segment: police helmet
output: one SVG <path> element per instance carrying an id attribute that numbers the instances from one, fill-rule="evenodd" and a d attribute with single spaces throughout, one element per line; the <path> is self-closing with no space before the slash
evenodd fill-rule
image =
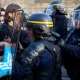
<path id="1" fill-rule="evenodd" d="M 64 9 L 63 3 L 60 1 L 54 1 L 52 2 L 48 5 L 48 6 L 46 10 L 46 13 L 51 16 L 51 15 L 55 15 L 58 11 L 60 13 L 58 14 L 67 15 L 67 13 Z"/>
<path id="2" fill-rule="evenodd" d="M 50 29 L 51 31 L 53 27 L 53 23 L 52 20 L 50 16 L 44 13 L 34 13 L 36 14 L 32 14 L 28 19 L 27 22 L 27 26 L 28 28 L 32 28 L 34 32 L 40 35 L 45 36 L 49 36 L 50 34 Z"/>
<path id="3" fill-rule="evenodd" d="M 80 5 L 77 5 L 74 9 L 72 13 L 71 12 L 70 21 L 70 27 L 75 27 L 76 29 L 80 29 Z"/>

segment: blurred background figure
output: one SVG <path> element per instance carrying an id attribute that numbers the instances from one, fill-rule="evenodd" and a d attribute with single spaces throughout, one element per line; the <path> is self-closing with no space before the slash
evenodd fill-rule
<path id="1" fill-rule="evenodd" d="M 4 21 L 5 9 L 1 7 L 0 8 L 0 26 L 3 26 L 1 25 L 5 22 Z"/>

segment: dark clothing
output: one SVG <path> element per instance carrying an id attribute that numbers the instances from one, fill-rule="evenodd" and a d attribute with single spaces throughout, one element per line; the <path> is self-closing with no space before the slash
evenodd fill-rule
<path id="1" fill-rule="evenodd" d="M 34 69 L 34 73 L 32 67 L 26 68 L 22 68 L 18 62 L 15 62 L 15 63 L 14 67 L 15 65 L 14 73 L 14 78 L 12 79 L 18 80 L 16 79 L 23 80 L 23 77 L 26 77 L 27 78 L 30 73 L 31 75 L 32 71 L 35 76 L 33 78 L 35 79 L 29 79 L 32 80 L 37 80 L 34 78 L 36 78 L 38 73 L 37 70 L 41 70 L 39 71 L 43 70 L 41 71 L 47 71 L 50 67 L 51 69 L 51 67 L 53 63 L 53 59 L 51 54 L 46 50 L 45 50 L 43 54 L 42 52 L 42 56 L 41 54 L 38 59 L 37 59 L 35 64 L 34 65 L 36 69 L 35 71 Z M 51 80 L 53 79 L 45 79 L 47 80 Z M 51 76 L 50 74 L 50 78 L 52 78 L 52 75 Z M 47 77 L 48 75 L 49 75 L 48 73 Z M 45 55 L 45 53 L 46 53 L 46 54 Z M 46 75 L 45 74 L 45 76 L 46 76 Z M 49 77 L 48 77 L 48 78 L 49 78 Z"/>
<path id="2" fill-rule="evenodd" d="M 22 52 L 23 54 L 21 56 L 21 60 L 15 61 L 14 66 L 13 74 L 11 78 L 11 80 L 19 80 L 17 79 L 22 80 L 24 80 L 26 78 L 28 80 L 60 80 L 60 74 L 59 76 L 61 66 L 60 65 L 60 59 L 61 61 L 59 54 L 60 56 L 60 49 L 59 47 L 55 45 L 50 42 L 46 41 L 42 40 L 37 40 L 37 41 L 30 43 L 28 47 Z M 46 43 L 47 42 L 47 45 L 45 45 Z"/>
<path id="3" fill-rule="evenodd" d="M 24 54 L 26 55 L 20 59 L 22 59 L 21 63 L 17 61 L 15 62 L 14 67 L 13 75 L 11 80 L 19 80 L 17 79 L 22 80 L 24 80 L 24 78 L 27 78 L 27 80 L 52 80 L 53 78 L 53 68 L 54 60 L 54 56 L 52 56 L 51 51 L 50 53 L 48 49 L 44 49 L 43 51 L 42 46 L 40 49 L 40 46 L 44 45 L 42 43 L 41 42 L 39 47 L 39 43 L 38 45 L 36 42 L 34 46 L 34 43 L 31 43 L 28 47 L 28 49 L 27 47 L 23 53 Z M 23 64 L 24 62 L 26 65 L 25 67 Z M 35 47 L 36 44 L 37 47 Z M 34 52 L 34 53 L 31 52 L 35 51 Z M 37 57 L 36 55 L 37 53 Z M 32 58 L 31 56 L 32 54 Z"/>
<path id="4" fill-rule="evenodd" d="M 74 34 L 71 36 L 69 41 L 67 45 L 65 50 L 64 50 L 62 55 L 63 63 L 67 71 L 68 75 L 71 79 L 72 80 L 80 80 L 80 40 L 79 42 L 80 36 L 80 31 L 79 30 L 75 30 Z"/>
<path id="5" fill-rule="evenodd" d="M 7 36 L 9 36 L 11 39 L 12 33 L 12 26 L 8 25 L 7 23 L 3 23 L 3 24 L 0 28 L 0 42 L 5 40 L 3 39 Z M 1 56 L 5 53 L 3 51 L 0 51 L 0 56 Z"/>
<path id="6" fill-rule="evenodd" d="M 67 35 L 67 25 L 68 21 L 65 15 L 55 15 L 53 19 L 54 24 L 54 28 L 56 32 L 60 34 L 63 39 L 65 39 Z"/>
<path id="7" fill-rule="evenodd" d="M 29 45 L 30 41 L 28 38 L 26 30 L 21 30 L 20 41 L 21 45 L 22 43 L 23 48 L 25 48 Z"/>
<path id="8" fill-rule="evenodd" d="M 4 23 L 0 28 L 0 41 L 4 41 L 4 37 L 7 36 L 9 36 L 11 39 L 12 33 L 12 26 L 11 26 L 6 23 Z"/>
<path id="9" fill-rule="evenodd" d="M 0 42 L 5 40 L 3 39 L 8 36 L 11 38 L 12 36 L 12 26 L 11 26 L 7 23 L 3 23 L 3 24 L 0 28 Z M 1 78 L 0 79 L 1 80 L 5 80 L 9 78 L 9 76 L 5 76 Z M 4 51 L 0 51 L 0 56 L 3 56 L 4 55 Z"/>
<path id="10" fill-rule="evenodd" d="M 0 27 L 0 41 L 4 41 L 4 39 L 6 36 L 9 36 L 12 39 L 13 27 L 9 25 L 8 23 L 3 23 L 3 25 Z M 27 41 L 22 39 L 22 37 L 20 37 L 21 44 L 23 45 L 24 42 L 24 46 L 23 47 L 26 46 L 27 47 L 28 46 L 28 42 Z M 4 51 L 0 51 L 0 56 L 3 56 L 4 55 Z M 23 35 L 24 37 L 25 33 L 24 33 L 24 36 L 23 33 L 24 31 L 21 31 L 21 36 Z M 19 54 L 19 52 L 17 52 L 18 53 L 16 59 L 18 59 L 18 56 L 20 56 L 21 54 Z M 14 41 L 17 41 L 17 39 L 18 37 L 14 39 L 12 41 L 14 40 Z M 4 79 L 4 77 L 0 78 L 0 80 L 3 80 Z M 16 36 L 18 36 L 18 34 L 15 34 Z M 8 79 L 5 77 L 5 80 Z M 25 42 L 24 41 L 25 41 Z"/>
<path id="11" fill-rule="evenodd" d="M 13 29 L 12 25 L 11 27 L 8 23 L 3 23 L 3 24 L 0 28 L 0 41 L 4 41 L 4 37 L 6 36 L 10 36 L 8 37 L 12 38 Z M 27 37 L 27 34 L 25 30 L 21 30 L 20 41 L 24 48 L 27 46 L 28 46 L 29 42 L 30 41 L 26 38 L 24 37 Z M 18 32 L 20 31 L 17 31 L 17 33 L 13 34 L 18 36 Z M 16 38 L 14 42 L 17 41 L 17 38 Z"/>

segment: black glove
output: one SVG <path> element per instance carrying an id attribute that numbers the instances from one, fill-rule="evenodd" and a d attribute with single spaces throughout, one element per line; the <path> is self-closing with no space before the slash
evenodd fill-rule
<path id="1" fill-rule="evenodd" d="M 63 38 L 59 39 L 58 44 L 61 48 L 66 48 L 67 45 L 63 39 L 61 39 Z"/>
<path id="2" fill-rule="evenodd" d="M 52 31 L 50 32 L 52 35 L 53 36 L 56 38 L 56 42 L 55 40 L 54 44 L 58 45 L 62 48 L 66 48 L 67 45 L 66 45 L 65 41 L 61 38 L 60 34 L 59 34 L 56 32 Z"/>

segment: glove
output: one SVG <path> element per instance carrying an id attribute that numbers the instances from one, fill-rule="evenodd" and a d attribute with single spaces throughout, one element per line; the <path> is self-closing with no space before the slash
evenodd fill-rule
<path id="1" fill-rule="evenodd" d="M 63 39 L 61 39 L 58 41 L 58 45 L 62 48 L 66 48 L 67 45 Z"/>
<path id="2" fill-rule="evenodd" d="M 56 42 L 55 40 L 54 44 L 58 45 L 62 48 L 66 48 L 66 44 L 64 40 L 63 40 L 59 34 L 53 31 L 50 32 L 52 35 L 53 36 L 56 38 Z"/>

